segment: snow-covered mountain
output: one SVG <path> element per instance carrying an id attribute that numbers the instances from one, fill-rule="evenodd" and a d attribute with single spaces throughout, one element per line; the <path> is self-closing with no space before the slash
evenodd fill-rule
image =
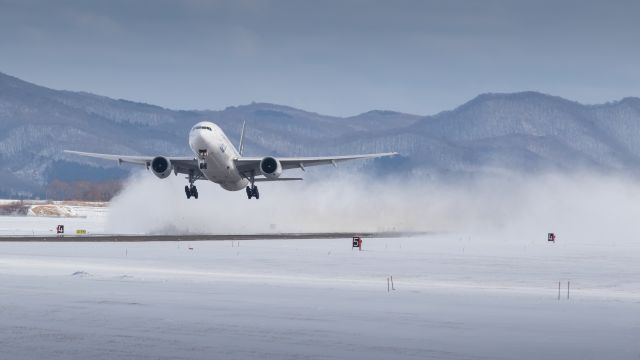
<path id="1" fill-rule="evenodd" d="M 126 154 L 183 155 L 190 153 L 187 144 L 187 132 L 197 120 L 216 121 L 232 138 L 238 138 L 242 120 L 248 120 L 246 154 L 307 155 L 391 151 L 399 151 L 403 157 L 376 161 L 365 166 L 371 171 L 413 172 L 422 175 L 471 175 L 489 172 L 537 172 L 551 170 L 572 171 L 586 167 L 604 171 L 634 172 L 640 163 L 640 144 L 636 139 L 640 131 L 640 98 L 629 98 L 601 105 L 586 105 L 534 92 L 507 94 L 483 94 L 455 109 L 432 116 L 420 116 L 388 111 L 370 111 L 356 116 L 343 118 L 322 115 L 279 105 L 260 103 L 231 107 L 218 111 L 180 111 L 80 92 L 52 90 L 0 73 L 0 182 L 0 196 L 42 196 L 48 182 L 54 179 L 69 180 L 111 179 L 125 176 L 128 170 L 107 162 L 81 158 L 63 154 L 64 149 Z"/>

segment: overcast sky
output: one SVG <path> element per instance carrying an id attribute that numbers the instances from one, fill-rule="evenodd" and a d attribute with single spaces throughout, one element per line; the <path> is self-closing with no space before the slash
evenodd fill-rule
<path id="1" fill-rule="evenodd" d="M 483 92 L 541 91 L 586 103 L 600 103 L 640 94 L 640 1 L 477 1 L 257 1 L 243 0 L 221 1 L 87 1 L 62 1 L 0 0 L 0 71 L 55 89 L 79 90 L 179 109 L 216 109 L 258 101 L 278 103 L 331 115 L 352 115 L 374 109 L 387 109 L 426 115 L 453 108 Z"/>

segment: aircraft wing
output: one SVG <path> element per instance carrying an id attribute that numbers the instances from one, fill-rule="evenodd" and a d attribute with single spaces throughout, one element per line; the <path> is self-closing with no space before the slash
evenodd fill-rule
<path id="1" fill-rule="evenodd" d="M 340 156 L 322 157 L 275 157 L 281 164 L 283 170 L 298 168 L 304 170 L 307 166 L 328 165 L 335 165 L 339 162 L 360 159 L 369 159 L 399 155 L 398 153 L 392 152 L 390 153 L 382 153 Z M 241 157 L 234 160 L 237 168 L 242 174 L 249 174 L 253 173 L 257 175 L 260 174 L 259 166 L 262 159 L 262 157 Z"/>
<path id="2" fill-rule="evenodd" d="M 118 164 L 125 163 L 129 163 L 143 165 L 149 167 L 154 156 L 130 156 L 107 154 L 94 153 L 64 150 L 65 153 L 73 154 L 81 156 L 117 161 Z M 193 157 L 174 157 L 168 156 L 167 159 L 169 159 L 175 170 L 179 173 L 188 174 L 193 172 L 195 174 L 201 174 L 197 159 Z"/>

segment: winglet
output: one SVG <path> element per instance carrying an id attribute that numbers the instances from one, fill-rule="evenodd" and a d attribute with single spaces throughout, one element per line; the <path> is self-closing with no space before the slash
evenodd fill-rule
<path id="1" fill-rule="evenodd" d="M 240 137 L 239 150 L 239 155 L 241 156 L 243 155 L 244 143 L 244 136 L 245 130 L 246 120 L 243 120 L 243 123 Z"/>

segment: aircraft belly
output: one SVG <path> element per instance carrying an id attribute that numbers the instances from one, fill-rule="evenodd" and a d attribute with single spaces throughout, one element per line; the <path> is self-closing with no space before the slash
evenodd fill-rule
<path id="1" fill-rule="evenodd" d="M 239 178 L 239 180 L 235 181 L 229 181 L 221 183 L 219 183 L 220 186 L 226 190 L 231 191 L 236 191 L 244 189 L 248 184 L 248 180 L 243 178 Z"/>
<path id="2" fill-rule="evenodd" d="M 207 157 L 207 169 L 203 171 L 204 175 L 210 180 L 217 183 L 234 183 L 243 180 L 235 170 L 235 167 L 231 159 L 224 154 L 218 153 L 214 153 Z"/>
<path id="3" fill-rule="evenodd" d="M 233 159 L 237 154 L 232 150 L 233 146 L 229 146 L 228 141 L 218 137 L 194 136 L 190 141 L 190 145 L 196 156 L 202 152 L 206 154 L 203 160 L 206 164 L 206 168 L 200 167 L 201 171 L 205 178 L 220 185 L 223 188 L 230 191 L 235 191 L 244 189 L 248 184 L 248 180 L 242 177 L 238 172 L 235 166 Z"/>

